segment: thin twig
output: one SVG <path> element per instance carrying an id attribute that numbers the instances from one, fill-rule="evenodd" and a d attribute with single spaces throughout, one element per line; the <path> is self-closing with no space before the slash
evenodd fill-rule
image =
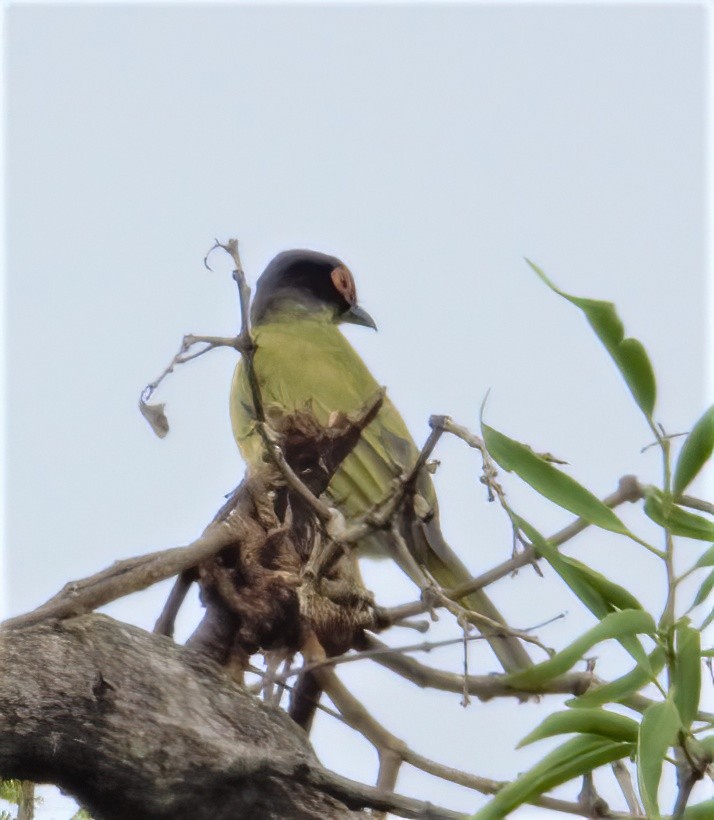
<path id="1" fill-rule="evenodd" d="M 506 500 L 505 493 L 502 486 L 498 480 L 498 472 L 484 441 L 466 428 L 457 424 L 450 417 L 445 424 L 445 430 L 463 440 L 471 447 L 480 451 L 482 462 L 482 476 L 481 481 L 487 488 L 489 502 L 497 499 L 499 504 L 508 516 L 512 530 L 512 558 L 526 554 L 529 545 L 525 540 L 520 530 L 520 525 Z M 527 563 L 531 564 L 538 575 L 542 576 L 542 572 L 536 562 L 535 557 L 531 557 Z M 519 554 L 518 547 L 519 543 L 524 547 L 523 552 Z"/>
<path id="2" fill-rule="evenodd" d="M 541 558 L 530 545 L 525 551 L 501 563 L 484 573 L 443 592 L 452 600 L 458 600 L 511 574 L 517 569 Z M 633 503 L 643 497 L 642 488 L 635 477 L 628 475 L 621 478 L 616 491 L 603 499 L 603 503 L 609 507 L 614 508 L 628 501 Z M 559 547 L 587 528 L 591 523 L 579 518 L 547 539 L 553 546 Z M 422 600 L 387 609 L 384 615 L 391 621 L 418 615 L 428 611 Z"/>
<path id="3" fill-rule="evenodd" d="M 612 771 L 619 785 L 629 809 L 632 815 L 636 817 L 643 817 L 643 812 L 638 800 L 637 796 L 630 773 L 626 765 L 621 759 L 611 764 Z"/>
<path id="4" fill-rule="evenodd" d="M 232 258 L 234 265 L 232 276 L 238 288 L 241 320 L 241 326 L 238 338 L 240 346 L 240 351 L 246 364 L 246 370 L 251 390 L 255 417 L 258 422 L 265 422 L 265 417 L 259 385 L 254 366 L 254 356 L 257 349 L 251 333 L 250 316 L 250 298 L 251 292 L 246 279 L 239 252 L 239 243 L 237 239 L 231 238 L 226 243 L 222 243 L 217 239 L 207 253 L 203 263 L 207 265 L 207 259 L 213 251 L 219 248 L 223 250 Z"/>
<path id="5" fill-rule="evenodd" d="M 703 500 L 687 495 L 683 495 L 676 498 L 676 503 L 685 506 L 713 515 L 714 515 L 714 503 Z"/>
<path id="6" fill-rule="evenodd" d="M 432 416 L 429 421 L 431 428 L 431 432 L 411 469 L 396 482 L 394 488 L 387 493 L 374 507 L 354 522 L 349 525 L 343 537 L 345 543 L 355 543 L 363 538 L 375 529 L 384 529 L 389 527 L 394 516 L 399 510 L 414 486 L 421 472 L 425 467 L 437 443 L 444 431 L 443 423 L 446 417 L 442 416 Z"/>
<path id="7" fill-rule="evenodd" d="M 426 466 L 435 446 L 443 433 L 442 421 L 445 417 L 433 415 L 430 419 L 431 432 L 411 469 L 395 482 L 383 498 L 357 520 L 349 522 L 334 508 L 328 507 L 326 532 L 329 540 L 317 551 L 313 551 L 303 573 L 308 577 L 317 577 L 323 568 L 329 564 L 339 550 L 347 548 L 359 542 L 373 531 L 389 528 L 402 505 L 412 491 L 421 472 Z"/>
<path id="8" fill-rule="evenodd" d="M 436 649 L 463 643 L 465 639 L 467 642 L 486 639 L 482 634 L 469 634 L 468 636 L 431 642 L 423 642 L 397 647 L 392 647 L 384 645 L 361 651 L 329 658 L 298 667 L 291 667 L 276 680 L 282 681 L 294 676 L 325 666 L 333 667 L 359 661 L 382 654 L 423 652 L 428 653 Z"/>
<path id="9" fill-rule="evenodd" d="M 655 430 L 655 434 L 657 435 L 657 439 L 653 441 L 641 448 L 640 453 L 643 453 L 654 447 L 661 446 L 662 440 L 670 440 L 675 438 L 687 436 L 689 432 L 685 432 L 673 434 L 666 434 L 662 428 L 661 432 Z"/>
<path id="10" fill-rule="evenodd" d="M 547 682 L 541 688 L 524 690 L 509 684 L 505 675 L 492 674 L 484 675 L 468 675 L 465 679 L 462 674 L 450 672 L 428 666 L 391 648 L 372 635 L 366 634 L 364 640 L 365 651 L 381 650 L 369 656 L 371 660 L 393 671 L 421 688 L 430 688 L 462 694 L 465 686 L 468 693 L 484 702 L 499 697 L 515 697 L 522 700 L 528 699 L 535 694 L 582 694 L 597 680 L 591 672 L 573 672 L 562 675 Z"/>
<path id="11" fill-rule="evenodd" d="M 257 427 L 262 436 L 266 449 L 283 476 L 287 485 L 306 502 L 322 523 L 329 526 L 339 516 L 338 512 L 313 494 L 297 475 L 288 463 L 279 444 L 275 442 L 264 423 L 258 423 Z"/>
<path id="12" fill-rule="evenodd" d="M 498 781 L 469 773 L 444 765 L 428 759 L 407 748 L 405 762 L 417 768 L 440 779 L 449 781 L 473 790 L 485 795 L 494 795 L 509 783 L 505 781 Z M 540 795 L 527 802 L 532 805 L 564 813 L 588 817 L 592 816 L 591 810 L 577 803 Z M 627 814 L 612 812 L 607 817 L 625 819 L 631 816 Z"/>
<path id="13" fill-rule="evenodd" d="M 391 774 L 398 769 L 397 760 L 403 761 L 434 776 L 472 788 L 484 794 L 494 794 L 508 784 L 480 777 L 445 766 L 416 753 L 403 741 L 393 735 L 374 719 L 359 701 L 342 684 L 331 669 L 321 669 L 316 674 L 320 676 L 322 687 L 340 711 L 347 723 L 372 743 L 380 756 L 380 761 L 387 759 Z M 540 796 L 528 802 L 534 805 L 580 816 L 589 816 L 589 809 L 579 804 L 548 797 Z M 612 818 L 630 818 L 630 814 L 610 813 Z"/>
<path id="14" fill-rule="evenodd" d="M 153 394 L 166 377 L 171 374 L 176 366 L 196 358 L 218 347 L 230 347 L 239 351 L 241 350 L 239 337 L 228 337 L 206 336 L 187 334 L 183 338 L 179 349 L 170 362 L 158 377 L 153 381 L 146 385 L 141 394 L 141 402 L 145 404 L 149 402 Z M 206 344 L 206 347 L 189 355 L 188 351 L 196 344 Z"/>

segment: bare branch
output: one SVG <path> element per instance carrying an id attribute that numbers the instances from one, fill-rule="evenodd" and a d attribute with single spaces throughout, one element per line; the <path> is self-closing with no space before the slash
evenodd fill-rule
<path id="1" fill-rule="evenodd" d="M 33 625 L 48 619 L 66 619 L 87 613 L 114 600 L 144 589 L 160 581 L 173 576 L 199 563 L 217 552 L 235 539 L 234 531 L 228 527 L 219 525 L 208 529 L 201 537 L 187 546 L 171 548 L 139 557 L 121 560 L 96 574 L 80 580 L 67 583 L 62 590 L 41 606 L 29 613 L 6 620 L 2 625 L 9 629 Z"/>
<path id="2" fill-rule="evenodd" d="M 507 781 L 498 781 L 458 770 L 429 760 L 407 748 L 405 762 L 423 771 L 441 779 L 472 789 L 486 795 L 493 795 L 507 785 Z M 544 796 L 532 798 L 529 804 L 559 812 L 588 817 L 592 817 L 592 810 L 577 803 Z M 630 818 L 630 815 L 616 812 L 609 812 L 607 816 L 611 818 Z"/>
<path id="3" fill-rule="evenodd" d="M 249 304 L 250 290 L 246 282 L 239 255 L 237 240 L 231 239 L 225 245 L 217 241 L 204 258 L 204 263 L 210 271 L 207 261 L 211 252 L 217 248 L 223 248 L 233 259 L 236 266 L 232 276 L 238 285 L 241 308 L 242 325 L 240 334 L 235 337 L 206 336 L 190 334 L 184 336 L 178 351 L 161 374 L 143 389 L 139 401 L 140 410 L 158 436 L 162 438 L 168 433 L 169 428 L 168 421 L 164 413 L 164 405 L 151 405 L 149 402 L 154 393 L 167 376 L 173 372 L 176 366 L 186 363 L 218 347 L 231 347 L 243 355 L 251 364 L 255 349 L 250 333 L 249 314 Z M 256 407 L 263 418 L 257 383 L 253 373 L 250 386 L 254 389 L 254 399 L 257 399 Z M 188 352 L 195 344 L 205 344 L 204 348 L 192 353 Z"/>
<path id="4" fill-rule="evenodd" d="M 180 608 L 183 603 L 192 583 L 196 578 L 195 572 L 191 570 L 184 570 L 179 574 L 159 617 L 156 622 L 152 632 L 169 637 L 173 637 L 175 621 Z"/>
<path id="5" fill-rule="evenodd" d="M 324 690 L 341 713 L 345 721 L 371 742 L 377 750 L 380 758 L 380 776 L 383 771 L 385 780 L 394 778 L 402 761 L 439 778 L 465 786 L 485 794 L 495 794 L 507 784 L 454 769 L 431 760 L 415 752 L 379 724 L 342 684 L 332 669 L 322 668 L 317 673 Z M 544 796 L 540 796 L 528 802 L 531 804 L 561 812 L 588 817 L 592 816 L 592 807 Z M 630 818 L 629 814 L 612 812 L 608 816 L 615 818 Z"/>
<path id="6" fill-rule="evenodd" d="M 444 590 L 444 594 L 453 600 L 458 600 L 507 576 L 523 566 L 541 559 L 534 548 L 530 545 L 524 551 L 501 563 L 489 570 L 449 590 Z M 617 490 L 603 499 L 603 503 L 612 508 L 616 507 L 628 501 L 635 502 L 643 497 L 643 491 L 636 477 L 629 475 L 621 478 Z M 428 611 L 428 607 L 422 600 L 385 610 L 385 615 L 390 621 L 394 622 L 421 614 Z M 553 546 L 560 546 L 590 526 L 589 522 L 579 518 L 547 539 Z"/>
<path id="7" fill-rule="evenodd" d="M 370 510 L 354 522 L 349 525 L 342 539 L 344 543 L 352 544 L 358 542 L 375 529 L 384 529 L 390 527 L 393 518 L 401 507 L 409 493 L 413 490 L 414 485 L 421 471 L 425 468 L 434 448 L 444 431 L 444 422 L 447 417 L 441 416 L 431 416 L 429 422 L 432 429 L 412 468 L 398 480 L 394 484 L 393 488 Z"/>
<path id="8" fill-rule="evenodd" d="M 546 684 L 536 689 L 522 690 L 508 684 L 507 676 L 498 674 L 478 676 L 470 674 L 466 679 L 467 691 L 483 702 L 498 697 L 516 697 L 520 700 L 525 700 L 535 695 L 554 694 L 564 694 L 581 695 L 591 687 L 602 685 L 606 682 L 587 670 L 586 672 L 570 672 L 552 679 Z M 464 686 L 464 679 L 463 675 L 432 668 L 401 654 L 390 654 L 388 646 L 371 635 L 366 635 L 364 645 L 369 648 L 383 647 L 385 651 L 374 656 L 372 660 L 393 671 L 421 688 L 431 688 L 462 694 Z M 656 701 L 637 693 L 619 700 L 621 705 L 641 714 Z M 710 723 L 714 722 L 714 714 L 699 710 L 696 720 Z"/>
<path id="9" fill-rule="evenodd" d="M 460 814 L 347 779 L 321 767 L 303 734 L 282 712 L 264 705 L 230 680 L 221 669 L 196 653 L 104 616 L 91 615 L 56 624 L 42 624 L 23 630 L 4 631 L 0 645 L 0 711 L 11 718 L 6 724 L 0 749 L 0 775 L 27 777 L 58 784 L 74 795 L 95 814 L 111 820 L 127 817 L 190 816 L 199 820 L 218 817 L 296 816 L 318 819 L 350 816 L 346 810 L 368 807 L 406 817 L 457 820 Z M 140 723 L 140 743 L 130 729 Z M 168 754 L 173 765 L 165 766 Z M 30 674 L 34 685 L 26 686 Z M 195 719 L 186 723 L 186 713 Z"/>
<path id="10" fill-rule="evenodd" d="M 282 474 L 288 487 L 305 501 L 322 523 L 329 526 L 339 515 L 338 512 L 312 493 L 309 489 L 293 470 L 288 463 L 279 444 L 276 443 L 273 437 L 268 431 L 265 424 L 258 422 L 257 428 L 263 439 L 266 450 L 271 458 Z"/>
<path id="11" fill-rule="evenodd" d="M 421 688 L 430 688 L 462 694 L 465 686 L 467 692 L 482 701 L 487 701 L 497 697 L 515 697 L 521 700 L 525 700 L 537 694 L 582 694 L 597 680 L 591 672 L 572 672 L 553 679 L 538 689 L 523 690 L 509 685 L 505 675 L 464 675 L 445 671 L 427 666 L 399 652 L 395 651 L 372 635 L 365 635 L 365 645 L 368 650 L 380 649 L 370 659 L 388 668 Z"/>
<path id="12" fill-rule="evenodd" d="M 510 574 L 515 570 L 531 562 L 540 558 L 532 546 L 510 560 L 504 562 L 474 579 L 458 586 L 450 591 L 450 597 L 461 598 L 473 591 L 484 587 Z M 626 502 L 635 502 L 643 497 L 643 492 L 636 477 L 628 475 L 621 478 L 617 490 L 603 499 L 603 503 L 610 508 L 614 508 Z M 590 523 L 579 517 L 572 523 L 552 536 L 547 540 L 554 546 L 560 546 L 590 526 Z"/>
<path id="13" fill-rule="evenodd" d="M 640 817 L 645 816 L 640 806 L 630 773 L 626 765 L 621 759 L 611 764 L 611 768 L 623 794 L 631 814 L 635 817 Z"/>
<path id="14" fill-rule="evenodd" d="M 327 506 L 328 516 L 314 507 L 317 514 L 327 525 L 328 543 L 323 545 L 322 549 L 312 554 L 305 569 L 306 576 L 317 577 L 323 567 L 327 566 L 340 549 L 354 545 L 375 529 L 385 529 L 391 527 L 394 518 L 411 491 L 420 473 L 424 469 L 431 454 L 443 432 L 442 424 L 444 417 L 432 415 L 430 422 L 432 430 L 417 458 L 412 468 L 393 484 L 385 496 L 363 515 L 355 521 L 348 522 L 336 509 Z M 396 543 L 399 548 L 402 542 L 398 538 Z"/>
<path id="15" fill-rule="evenodd" d="M 164 404 L 155 405 L 148 404 L 155 391 L 167 376 L 174 371 L 175 367 L 197 358 L 218 347 L 230 347 L 241 352 L 240 337 L 201 336 L 188 334 L 183 339 L 179 349 L 162 373 L 142 390 L 139 401 L 139 409 L 150 424 L 157 435 L 162 438 L 168 433 L 169 427 L 164 411 Z M 193 353 L 189 353 L 190 348 L 197 344 L 205 344 L 205 347 Z"/>
<path id="16" fill-rule="evenodd" d="M 250 298 L 251 292 L 246 279 L 239 253 L 239 243 L 237 239 L 231 238 L 226 243 L 222 243 L 217 240 L 205 258 L 216 248 L 221 248 L 231 257 L 234 263 L 233 278 L 238 288 L 241 319 L 241 329 L 238 337 L 241 351 L 246 365 L 246 370 L 252 395 L 255 417 L 259 423 L 265 423 L 265 417 L 259 385 L 254 366 L 254 356 L 257 349 L 251 334 L 250 315 Z"/>
<path id="17" fill-rule="evenodd" d="M 687 495 L 683 495 L 676 498 L 677 503 L 709 514 L 714 516 L 714 503 L 703 500 Z"/>
<path id="18" fill-rule="evenodd" d="M 680 780 L 676 801 L 673 809 L 672 820 L 680 820 L 684 815 L 688 801 L 694 786 L 701 777 L 701 773 L 689 771 L 687 775 Z"/>
<path id="19" fill-rule="evenodd" d="M 275 679 L 283 682 L 292 677 L 325 666 L 333 667 L 372 658 L 382 654 L 389 654 L 393 653 L 406 654 L 417 652 L 429 652 L 436 649 L 477 640 L 487 640 L 482 634 L 471 634 L 464 637 L 431 642 L 426 641 L 409 645 L 397 647 L 390 647 L 386 645 L 377 646 L 350 654 L 327 658 L 298 667 L 292 667 Z"/>

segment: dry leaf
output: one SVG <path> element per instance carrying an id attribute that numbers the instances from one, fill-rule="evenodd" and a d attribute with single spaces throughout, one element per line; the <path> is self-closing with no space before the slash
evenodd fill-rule
<path id="1" fill-rule="evenodd" d="M 165 404 L 147 404 L 141 399 L 139 403 L 139 408 L 143 416 L 147 420 L 155 434 L 160 438 L 164 438 L 169 431 L 169 424 L 166 416 L 164 412 Z"/>

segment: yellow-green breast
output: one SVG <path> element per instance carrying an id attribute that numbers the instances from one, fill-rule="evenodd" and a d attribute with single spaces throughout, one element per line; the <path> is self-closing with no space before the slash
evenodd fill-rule
<path id="1" fill-rule="evenodd" d="M 310 411 L 320 424 L 326 425 L 333 411 L 349 413 L 356 411 L 375 394 L 379 386 L 359 356 L 334 323 L 323 319 L 319 317 L 289 317 L 256 326 L 253 330 L 257 348 L 254 364 L 267 417 L 273 409 L 281 412 Z M 363 432 L 359 442 L 334 475 L 326 493 L 347 517 L 359 516 L 385 496 L 393 479 L 413 464 L 418 452 L 402 418 L 390 400 L 386 399 L 377 416 Z M 236 368 L 232 386 L 230 408 L 234 435 L 247 464 L 257 464 L 262 457 L 263 444 L 253 429 L 251 413 L 252 403 L 243 361 Z M 429 482 L 429 496 L 434 493 Z"/>

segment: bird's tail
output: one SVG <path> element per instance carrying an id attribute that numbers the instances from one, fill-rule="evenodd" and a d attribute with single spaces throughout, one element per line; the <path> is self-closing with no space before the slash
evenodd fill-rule
<path id="1" fill-rule="evenodd" d="M 418 520 L 411 525 L 412 554 L 420 561 L 424 563 L 439 585 L 447 589 L 468 581 L 472 576 L 464 564 L 446 542 L 441 531 L 437 513 L 427 522 Z M 476 624 L 488 642 L 506 672 L 512 672 L 532 666 L 532 661 L 519 639 L 509 633 L 504 619 L 483 589 L 478 589 L 461 599 L 459 604 L 503 626 L 503 630 L 484 624 Z"/>

